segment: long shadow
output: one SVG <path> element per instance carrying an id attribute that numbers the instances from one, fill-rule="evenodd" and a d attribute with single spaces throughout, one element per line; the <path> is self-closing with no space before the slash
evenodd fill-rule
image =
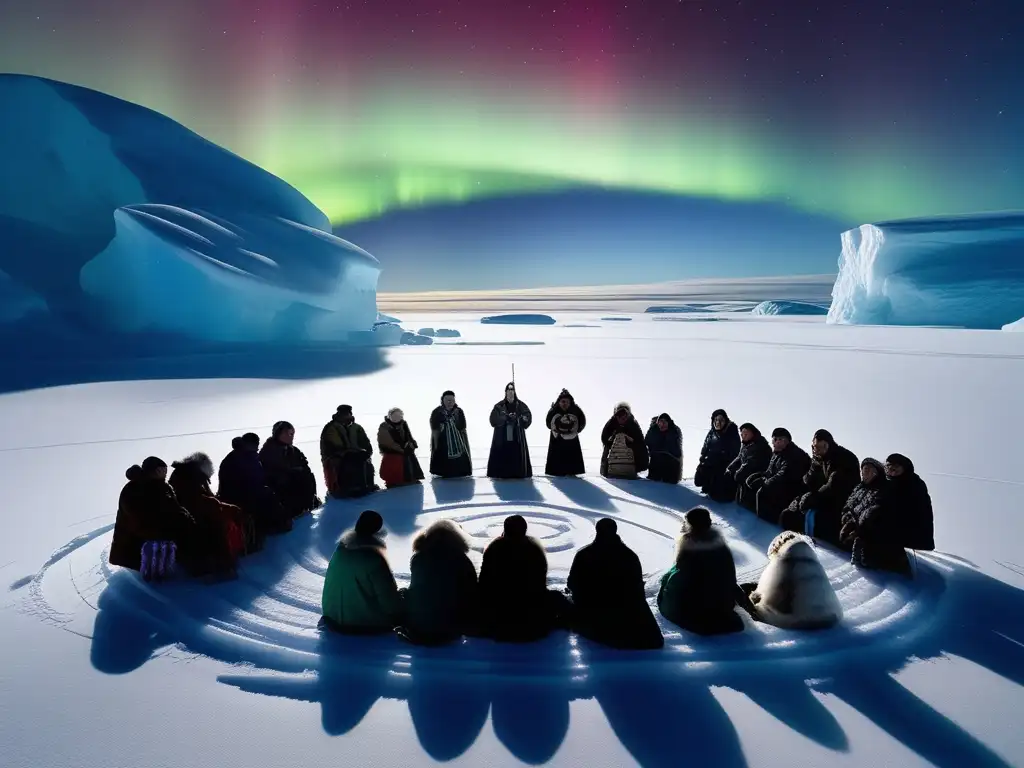
<path id="1" fill-rule="evenodd" d="M 521 480 L 493 480 L 492 483 L 496 497 L 501 501 L 507 503 L 523 503 L 527 504 L 543 502 L 545 498 L 534 484 L 534 480 L 530 478 Z"/>
<path id="2" fill-rule="evenodd" d="M 430 481 L 431 490 L 438 505 L 449 505 L 465 503 L 471 501 L 475 496 L 476 480 L 472 477 L 444 479 L 435 478 Z"/>
<path id="3" fill-rule="evenodd" d="M 443 652 L 431 652 L 425 649 L 413 649 L 410 654 L 410 686 L 407 693 L 409 713 L 420 744 L 430 757 L 438 761 L 449 761 L 462 755 L 473 745 L 486 723 L 491 708 L 488 689 L 472 676 L 419 674 L 423 657 L 443 657 Z"/>
<path id="4" fill-rule="evenodd" d="M 316 527 L 316 540 L 318 553 L 327 561 L 332 556 L 343 533 L 354 526 L 359 516 L 363 511 L 371 509 L 380 513 L 384 521 L 384 531 L 397 536 L 409 535 L 418 529 L 416 521 L 423 511 L 425 500 L 425 491 L 422 483 L 378 492 L 357 499 L 328 499 L 319 517 Z"/>
<path id="5" fill-rule="evenodd" d="M 501 743 L 519 760 L 530 765 L 541 765 L 551 760 L 560 748 L 569 730 L 571 693 L 564 680 L 544 681 L 511 678 L 498 681 L 492 686 L 491 718 L 495 734 Z"/>
<path id="6" fill-rule="evenodd" d="M 147 616 L 138 614 L 120 601 L 112 590 L 106 588 L 98 599 L 90 653 L 90 660 L 95 669 L 108 675 L 121 675 L 137 670 L 154 657 L 157 650 L 174 642 L 173 636 L 160 631 Z M 126 573 L 118 573 L 112 578 L 117 579 L 132 578 Z"/>
<path id="7" fill-rule="evenodd" d="M 574 504 L 585 509 L 600 511 L 614 511 L 616 506 L 606 491 L 585 478 L 549 478 L 550 484 Z"/>

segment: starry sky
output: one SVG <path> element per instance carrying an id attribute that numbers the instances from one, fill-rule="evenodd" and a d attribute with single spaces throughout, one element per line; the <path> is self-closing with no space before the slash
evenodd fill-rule
<path id="1" fill-rule="evenodd" d="M 863 222 L 890 218 L 1024 207 L 1024 8 L 1015 0 L 696 1 L 692 0 L 354 0 L 334 2 L 295 0 L 0 0 L 0 71 L 35 74 L 91 87 L 155 108 L 289 181 L 322 208 L 343 233 L 386 227 L 396 243 L 413 211 L 436 211 L 444 221 L 453 221 L 451 208 L 507 200 L 513 227 L 523 226 L 524 200 L 555 199 L 571 207 L 597 189 L 630 196 L 634 204 L 654 196 L 742 204 L 736 220 L 723 207 L 714 226 L 743 226 L 753 206 L 782 206 L 805 218 L 812 231 L 828 220 L 836 233 L 818 271 L 834 269 L 839 230 Z M 672 266 L 665 279 L 686 277 L 686 254 L 677 250 L 654 261 Z M 481 238 L 501 238 L 499 221 L 479 231 Z M 751 255 L 722 271 L 751 271 Z M 607 214 L 608 199 L 591 210 L 594 218 Z M 623 251 L 621 242 L 607 244 L 610 253 Z"/>

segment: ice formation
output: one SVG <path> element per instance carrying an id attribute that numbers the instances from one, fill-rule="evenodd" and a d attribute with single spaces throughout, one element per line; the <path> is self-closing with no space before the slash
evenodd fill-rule
<path id="1" fill-rule="evenodd" d="M 769 316 L 782 315 L 799 316 L 828 315 L 828 307 L 805 302 L 783 300 L 775 301 L 763 301 L 751 310 L 751 314 Z"/>
<path id="2" fill-rule="evenodd" d="M 551 316 L 543 314 L 503 314 L 498 315 L 482 317 L 480 321 L 483 324 L 500 324 L 523 325 L 553 325 L 557 322 Z"/>
<path id="3" fill-rule="evenodd" d="M 842 234 L 842 249 L 828 322 L 843 324 L 931 325 L 996 330 L 1024 315 L 1024 213 L 994 213 L 867 224 Z"/>
<path id="4" fill-rule="evenodd" d="M 0 187 L 0 293 L 4 301 L 0 322 L 22 321 L 30 309 L 44 309 L 70 326 L 88 326 L 98 333 L 157 331 L 203 342 L 216 341 L 346 340 L 346 333 L 369 331 L 377 319 L 375 294 L 380 265 L 366 252 L 332 235 L 328 217 L 286 182 L 149 109 L 84 88 L 28 76 L 0 75 L 0 151 L 5 161 Z"/>
<path id="5" fill-rule="evenodd" d="M 1002 327 L 1002 330 L 1006 331 L 1017 332 L 1024 332 L 1024 316 L 1022 318 L 1014 322 L 1007 324 Z"/>

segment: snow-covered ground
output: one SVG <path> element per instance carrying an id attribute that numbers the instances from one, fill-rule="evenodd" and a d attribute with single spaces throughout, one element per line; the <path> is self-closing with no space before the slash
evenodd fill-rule
<path id="1" fill-rule="evenodd" d="M 408 766 L 448 760 L 460 765 L 714 766 L 1003 766 L 1024 764 L 1019 712 L 1024 710 L 1024 568 L 1020 435 L 1024 429 L 1024 337 L 1009 333 L 825 325 L 821 318 L 762 318 L 723 314 L 713 323 L 682 316 L 632 315 L 632 322 L 603 321 L 600 314 L 555 314 L 556 327 L 481 325 L 478 314 L 400 315 L 405 326 L 455 328 L 462 338 L 387 350 L 388 366 L 355 376 L 301 380 L 301 371 L 281 371 L 288 380 L 188 378 L 190 362 L 183 359 L 175 380 L 139 380 L 64 387 L 0 395 L 0 483 L 4 490 L 0 578 L 8 587 L 0 613 L 0 766 Z M 750 623 L 739 636 L 698 639 L 662 621 L 667 648 L 655 653 L 613 652 L 559 632 L 539 644 L 508 647 L 477 639 L 444 649 L 416 649 L 393 638 L 320 638 L 315 629 L 323 574 L 339 533 L 368 505 L 385 515 L 395 573 L 407 575 L 411 533 L 439 515 L 455 517 L 483 545 L 509 513 L 521 512 L 548 549 L 553 584 L 563 582 L 575 550 L 592 538 L 596 519 L 612 515 L 654 583 L 669 563 L 682 512 L 701 501 L 691 487 L 605 481 L 597 476 L 600 427 L 623 398 L 643 422 L 667 410 L 684 429 L 685 473 L 691 477 L 712 410 L 724 406 L 735 421 L 788 427 L 803 445 L 823 426 L 861 457 L 903 452 L 914 460 L 933 493 L 938 553 L 918 555 L 915 581 L 857 570 L 825 547 L 818 550 L 847 613 L 841 627 L 820 633 L 785 632 Z M 186 583 L 151 586 L 105 562 L 124 468 L 152 453 L 170 460 L 201 449 L 220 459 L 234 435 L 287 419 L 297 425 L 300 446 L 315 458 L 320 428 L 340 403 L 350 403 L 371 435 L 389 407 L 400 405 L 421 443 L 427 445 L 427 416 L 446 388 L 454 389 L 468 416 L 477 477 L 386 492 L 356 503 L 333 502 L 244 563 L 238 581 L 214 586 Z M 539 416 L 566 386 L 590 418 L 583 438 L 589 474 L 586 479 L 493 483 L 482 477 L 491 434 L 486 418 L 512 372 L 521 396 Z M 730 505 L 710 505 L 734 552 L 743 579 L 755 579 L 775 530 Z M 530 431 L 534 468 L 542 471 L 548 434 L 539 424 Z"/>

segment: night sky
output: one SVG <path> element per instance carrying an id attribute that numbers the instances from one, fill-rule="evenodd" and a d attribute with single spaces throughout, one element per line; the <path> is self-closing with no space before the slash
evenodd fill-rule
<path id="1" fill-rule="evenodd" d="M 36 74 L 88 86 L 155 108 L 293 183 L 340 225 L 361 225 L 397 209 L 595 186 L 613 190 L 781 204 L 843 225 L 899 217 L 1024 207 L 1024 3 L 1014 0 L 806 1 L 802 0 L 684 1 L 379 0 L 310 3 L 299 0 L 0 0 L 0 71 Z"/>

